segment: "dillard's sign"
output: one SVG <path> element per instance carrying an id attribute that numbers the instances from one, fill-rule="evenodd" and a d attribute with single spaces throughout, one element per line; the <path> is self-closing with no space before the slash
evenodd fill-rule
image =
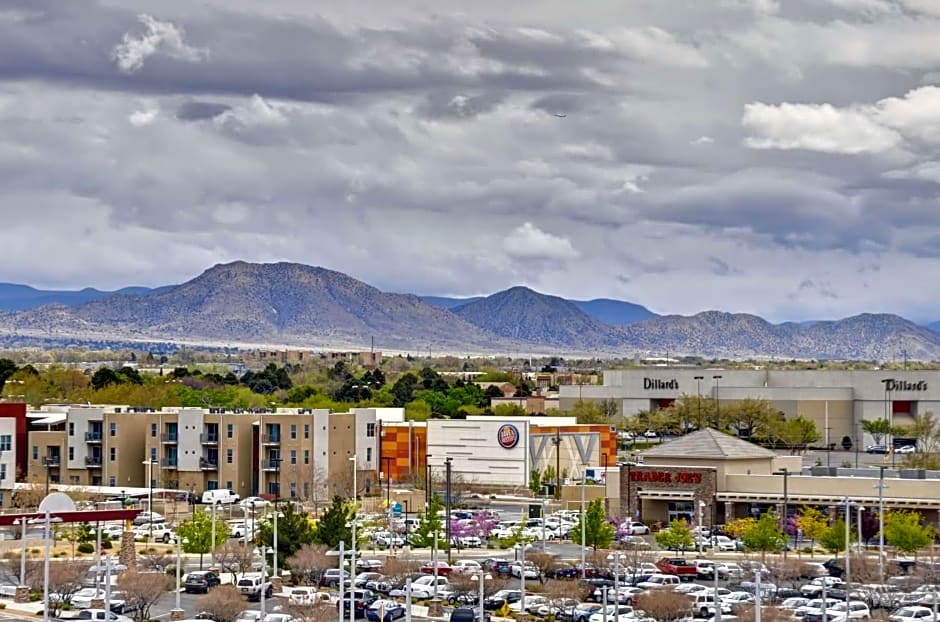
<path id="1" fill-rule="evenodd" d="M 679 390 L 679 384 L 677 379 L 665 380 L 654 378 L 643 378 L 643 390 Z"/>
<path id="2" fill-rule="evenodd" d="M 885 384 L 885 389 L 887 392 L 900 391 L 926 391 L 928 387 L 927 382 L 922 380 L 917 382 L 910 382 L 905 380 L 891 379 L 887 379 L 883 381 Z"/>

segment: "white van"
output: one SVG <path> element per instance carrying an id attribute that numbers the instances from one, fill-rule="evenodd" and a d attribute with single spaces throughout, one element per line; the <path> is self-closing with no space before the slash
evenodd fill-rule
<path id="1" fill-rule="evenodd" d="M 206 490 L 202 496 L 202 503 L 211 505 L 226 504 L 232 504 L 239 501 L 239 495 L 228 489 Z"/>

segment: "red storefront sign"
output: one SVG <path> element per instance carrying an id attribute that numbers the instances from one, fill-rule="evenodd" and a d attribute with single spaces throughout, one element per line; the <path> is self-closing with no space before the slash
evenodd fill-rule
<path id="1" fill-rule="evenodd" d="M 631 470 L 629 479 L 632 482 L 664 483 L 669 484 L 701 484 L 703 475 L 699 472 L 685 471 L 672 472 L 672 471 Z"/>

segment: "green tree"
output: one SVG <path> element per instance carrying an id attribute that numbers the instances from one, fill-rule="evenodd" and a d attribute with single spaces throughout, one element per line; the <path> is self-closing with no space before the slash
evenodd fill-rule
<path id="1" fill-rule="evenodd" d="M 887 418 L 881 418 L 880 419 L 862 420 L 861 424 L 864 431 L 873 437 L 874 444 L 879 445 L 883 444 L 884 438 L 892 433 L 892 427 Z"/>
<path id="2" fill-rule="evenodd" d="M 182 551 L 189 554 L 200 554 L 200 570 L 203 566 L 203 556 L 213 550 L 212 529 L 213 517 L 203 509 L 196 509 L 191 518 L 181 522 L 177 529 L 178 535 L 183 539 L 181 545 Z M 217 516 L 215 520 L 215 546 L 219 546 L 229 538 L 229 526 Z"/>
<path id="3" fill-rule="evenodd" d="M 928 546 L 933 542 L 933 534 L 931 528 L 921 524 L 921 518 L 918 513 L 911 511 L 895 510 L 886 513 L 884 522 L 885 532 L 885 541 L 901 552 L 914 555 L 919 550 Z"/>
<path id="4" fill-rule="evenodd" d="M 819 440 L 820 436 L 813 421 L 800 417 L 790 419 L 780 418 L 770 424 L 768 432 L 770 437 L 781 442 L 793 452 L 803 452 L 808 445 Z"/>
<path id="5" fill-rule="evenodd" d="M 295 511 L 293 503 L 278 504 L 281 515 L 278 517 L 277 550 L 278 562 L 281 567 L 288 567 L 287 561 L 301 546 L 314 542 L 315 532 L 305 513 Z M 266 520 L 259 525 L 259 539 L 263 546 L 274 548 L 273 520 Z"/>
<path id="6" fill-rule="evenodd" d="M 16 372 L 18 368 L 14 361 L 4 358 L 0 358 L 0 389 L 2 389 L 5 382 Z"/>
<path id="7" fill-rule="evenodd" d="M 602 407 L 596 403 L 587 401 L 579 400 L 572 407 L 568 414 L 575 417 L 578 424 L 602 424 L 609 422 Z"/>
<path id="8" fill-rule="evenodd" d="M 584 532 L 584 541 L 586 546 L 591 546 L 595 551 L 599 548 L 608 548 L 615 537 L 615 529 L 606 518 L 602 499 L 593 499 L 589 503 L 584 514 L 580 517 L 578 522 L 571 531 L 571 540 L 579 545 L 582 541 L 582 529 Z"/>
<path id="9" fill-rule="evenodd" d="M 823 534 L 828 530 L 828 522 L 822 511 L 815 507 L 809 506 L 804 506 L 796 520 L 796 525 L 802 532 L 804 536 L 810 539 L 811 556 L 812 556 L 815 541 L 820 539 Z"/>
<path id="10" fill-rule="evenodd" d="M 532 493 L 537 495 L 540 492 L 542 479 L 542 475 L 539 469 L 533 469 L 530 473 L 529 488 Z"/>
<path id="11" fill-rule="evenodd" d="M 437 532 L 439 539 L 442 528 L 442 521 L 439 513 L 444 507 L 443 502 L 439 495 L 434 495 L 429 505 L 427 512 L 420 516 L 418 524 L 412 533 L 412 544 L 416 547 L 429 547 L 433 545 L 434 535 Z"/>
<path id="12" fill-rule="evenodd" d="M 521 416 L 525 416 L 527 413 L 525 408 L 517 404 L 508 404 L 498 404 L 491 409 L 494 416 L 502 417 Z"/>
<path id="13" fill-rule="evenodd" d="M 686 523 L 678 519 L 674 519 L 670 524 L 669 528 L 661 530 L 655 534 L 654 538 L 656 542 L 661 548 L 678 552 L 692 549 L 694 546 L 694 541 L 690 529 Z"/>
<path id="14" fill-rule="evenodd" d="M 101 367 L 92 375 L 91 383 L 94 389 L 99 390 L 111 385 L 121 383 L 121 379 L 115 371 L 107 367 Z"/>
<path id="15" fill-rule="evenodd" d="M 776 517 L 768 513 L 764 513 L 760 518 L 747 526 L 744 530 L 742 536 L 742 541 L 747 549 L 761 552 L 762 559 L 766 559 L 766 552 L 778 552 L 784 548 L 786 541 L 784 534 L 778 527 Z"/>
<path id="16" fill-rule="evenodd" d="M 771 406 L 769 402 L 763 399 L 746 398 L 732 402 L 722 409 L 722 421 L 727 423 L 728 427 L 736 432 L 740 437 L 765 436 L 772 425 L 778 418 L 778 411 Z"/>
<path id="17" fill-rule="evenodd" d="M 916 439 L 917 452 L 912 454 L 905 454 L 903 461 L 903 466 L 909 468 L 937 469 L 940 465 L 940 422 L 930 410 L 921 414 L 916 415 L 911 426 L 894 431 L 895 435 L 911 437 Z"/>
<path id="18" fill-rule="evenodd" d="M 425 421 L 429 419 L 431 415 L 431 408 L 429 404 L 422 400 L 414 400 L 404 405 L 404 414 L 405 420 L 412 421 Z"/>
<path id="19" fill-rule="evenodd" d="M 336 494 L 333 498 L 330 506 L 321 517 L 317 523 L 316 530 L 312 537 L 312 541 L 333 548 L 337 547 L 340 541 L 344 541 L 347 548 L 351 548 L 352 538 L 351 521 L 355 519 L 355 509 L 350 501 Z"/>
<path id="20" fill-rule="evenodd" d="M 838 553 L 844 551 L 846 547 L 846 542 L 845 535 L 846 525 L 844 519 L 840 517 L 829 528 L 824 531 L 819 540 L 821 545 L 830 553 Z M 850 533 L 850 541 L 854 540 L 854 534 Z"/>

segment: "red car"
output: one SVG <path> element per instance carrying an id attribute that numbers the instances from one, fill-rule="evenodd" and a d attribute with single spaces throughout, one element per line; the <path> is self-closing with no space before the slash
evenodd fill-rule
<path id="1" fill-rule="evenodd" d="M 437 563 L 437 574 L 440 576 L 445 576 L 451 573 L 453 569 L 447 562 L 439 561 Z M 422 573 L 430 574 L 434 574 L 434 562 L 427 562 L 420 569 Z"/>

